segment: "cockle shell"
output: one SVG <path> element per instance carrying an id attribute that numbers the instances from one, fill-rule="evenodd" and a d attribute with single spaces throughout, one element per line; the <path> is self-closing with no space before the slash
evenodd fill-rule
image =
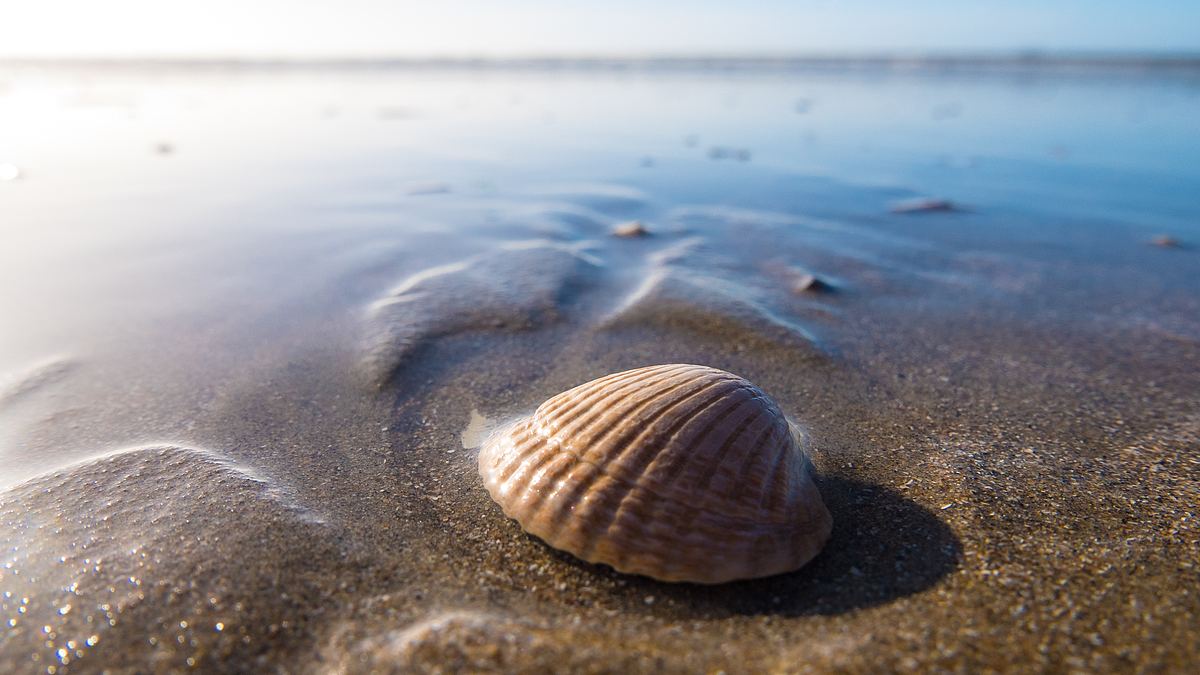
<path id="1" fill-rule="evenodd" d="M 800 568 L 818 553 L 830 535 L 832 520 L 811 477 L 797 435 L 776 404 L 751 382 L 727 372 L 697 365 L 673 364 L 641 368 L 602 377 L 548 399 L 531 415 L 493 433 L 481 447 L 478 469 L 492 498 L 529 533 L 584 560 L 609 565 L 619 571 L 669 581 L 713 583 L 772 575 Z"/>

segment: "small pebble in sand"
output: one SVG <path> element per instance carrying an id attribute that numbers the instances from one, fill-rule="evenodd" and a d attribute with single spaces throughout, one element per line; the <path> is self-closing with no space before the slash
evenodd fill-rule
<path id="1" fill-rule="evenodd" d="M 936 198 L 916 198 L 894 202 L 890 209 L 892 213 L 903 214 L 937 212 L 949 212 L 962 210 L 959 206 L 949 200 Z"/>
<path id="2" fill-rule="evenodd" d="M 1172 236 L 1163 234 L 1154 236 L 1150 241 L 1152 245 L 1164 248 L 1177 248 L 1181 246 L 1181 242 Z"/>
<path id="3" fill-rule="evenodd" d="M 731 159 L 742 162 L 750 161 L 752 155 L 749 149 L 742 148 L 737 148 L 722 146 L 713 146 L 708 151 L 708 158 L 717 160 Z"/>
<path id="4" fill-rule="evenodd" d="M 628 238 L 644 237 L 650 234 L 649 230 L 645 226 L 641 221 L 635 220 L 619 223 L 612 228 L 612 234 L 617 237 Z"/>
<path id="5" fill-rule="evenodd" d="M 811 273 L 805 273 L 796 278 L 792 286 L 793 291 L 797 293 L 811 293 L 826 292 L 833 289 L 830 285 Z"/>

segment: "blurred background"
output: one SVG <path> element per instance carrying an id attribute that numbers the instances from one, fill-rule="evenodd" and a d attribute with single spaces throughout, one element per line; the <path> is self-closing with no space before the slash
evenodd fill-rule
<path id="1" fill-rule="evenodd" d="M 504 3 L 452 0 L 435 4 L 378 0 L 264 0 L 250 4 L 229 0 L 214 0 L 201 4 L 171 0 L 113 0 L 102 5 L 80 0 L 49 0 L 36 3 L 8 3 L 0 33 L 0 56 L 11 58 L 313 58 L 581 56 L 879 54 L 949 52 L 1016 52 L 1031 51 L 1153 54 L 1196 53 L 1200 7 L 1186 0 L 1060 0 L 1052 2 L 983 0 L 967 4 L 946 0 L 916 0 L 899 5 L 878 0 L 757 0 L 733 5 L 712 0 L 641 2 L 618 0 L 607 2 L 520 0 Z"/>
<path id="2" fill-rule="evenodd" d="M 0 29 L 0 318 L 0 372 L 18 373 L 59 356 L 88 363 L 89 374 L 71 393 L 101 427 L 122 419 L 96 400 L 106 387 L 136 388 L 160 403 L 159 423 L 134 425 L 138 436 L 175 436 L 195 382 L 244 369 L 247 354 L 275 340 L 355 350 L 362 308 L 404 275 L 529 239 L 589 247 L 622 222 L 637 218 L 658 231 L 722 241 L 750 222 L 819 222 L 775 235 L 797 265 L 837 279 L 848 258 L 873 269 L 870 279 L 840 278 L 847 291 L 883 284 L 860 301 L 962 309 L 999 296 L 1022 310 L 1045 304 L 1061 315 L 1132 312 L 1190 286 L 1191 257 L 1153 258 L 1156 247 L 1188 251 L 1200 226 L 1200 5 L 1182 0 L 1015 2 L 816 0 L 801 2 L 481 2 L 401 3 L 370 0 L 204 2 L 50 0 L 6 5 Z M 750 255 L 723 264 L 735 297 L 782 307 Z M 46 466 L 28 441 L 0 458 L 15 481 Z M 1183 312 L 1152 320 L 1170 334 L 1192 335 L 1199 329 Z M 47 432 L 67 455 L 98 440 Z M 1021 270 L 1034 263 L 1063 276 L 1038 286 Z M 628 281 L 646 273 L 622 253 L 611 262 Z M 835 344 L 849 329 L 803 322 Z M 951 261 L 978 254 L 1001 262 Z M 15 423 L 0 433 L 26 439 Z M 1169 276 L 1146 283 L 1147 268 Z M 1118 304 L 1109 287 L 1131 297 Z"/>

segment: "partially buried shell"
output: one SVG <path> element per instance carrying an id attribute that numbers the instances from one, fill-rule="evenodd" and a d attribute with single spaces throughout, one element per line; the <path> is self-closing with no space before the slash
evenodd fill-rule
<path id="1" fill-rule="evenodd" d="M 676 364 L 641 368 L 602 377 L 548 399 L 530 416 L 492 434 L 480 449 L 479 471 L 492 498 L 529 533 L 586 561 L 607 564 L 619 571 L 670 581 L 712 583 L 767 576 L 797 569 L 816 556 L 830 535 L 832 520 L 809 474 L 807 461 L 794 431 L 776 404 L 753 384 L 731 373 L 703 366 Z"/>

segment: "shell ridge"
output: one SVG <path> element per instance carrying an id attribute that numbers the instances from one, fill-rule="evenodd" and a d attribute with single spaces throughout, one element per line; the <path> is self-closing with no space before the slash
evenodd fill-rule
<path id="1" fill-rule="evenodd" d="M 516 481 L 525 481 L 526 477 L 537 469 L 537 465 L 535 463 L 528 461 L 530 457 L 541 452 L 544 448 L 537 444 L 530 446 L 530 450 L 524 453 L 520 461 L 513 460 L 509 463 L 514 468 L 504 480 L 497 484 L 501 486 L 506 486 Z M 507 453 L 511 456 L 517 453 Z M 502 489 L 507 490 L 507 486 Z"/>
<path id="2" fill-rule="evenodd" d="M 761 447 L 778 449 L 780 454 L 771 456 L 765 463 L 772 465 L 766 468 L 765 476 L 774 475 L 775 468 L 782 459 L 793 450 L 798 455 L 803 455 L 803 449 L 792 437 L 790 433 L 790 425 L 776 425 L 770 427 L 771 434 L 765 438 L 756 439 L 756 443 Z M 748 474 L 752 472 L 756 465 L 756 462 L 746 462 L 739 470 L 735 480 L 740 483 L 748 479 Z M 785 432 L 783 438 L 778 438 L 781 431 Z"/>
<path id="3" fill-rule="evenodd" d="M 610 472 L 607 468 L 619 463 L 620 457 L 611 458 L 602 463 L 588 459 L 585 454 L 578 454 L 581 461 L 586 461 L 600 470 L 589 482 L 580 482 L 568 496 L 573 499 L 590 489 L 593 483 L 601 477 L 617 478 L 616 474 Z M 674 400 L 663 410 L 659 410 L 655 416 L 644 423 L 650 426 L 663 413 L 670 410 L 675 405 L 683 402 L 697 395 L 714 386 L 715 382 L 710 381 L 702 383 L 699 388 L 691 390 L 683 396 Z M 657 399 L 648 399 L 626 414 L 631 415 L 654 403 Z M 671 392 L 698 381 L 694 379 L 677 383 L 663 393 Z M 577 516 L 582 519 L 590 518 L 593 508 L 579 509 Z M 606 429 L 605 436 L 623 419 L 618 417 L 615 423 Z M 563 511 L 559 511 L 555 516 L 555 520 L 560 520 L 567 514 Z M 594 448 L 599 442 L 591 444 Z"/>
<path id="4" fill-rule="evenodd" d="M 581 384 L 557 395 L 548 400 L 536 409 L 534 415 L 540 417 L 555 418 L 567 412 L 585 399 L 577 395 L 580 390 L 589 391 L 593 390 L 600 391 L 616 386 L 620 383 L 624 384 L 637 379 L 638 371 L 627 371 L 622 373 L 618 373 L 598 380 Z"/>
<path id="5" fill-rule="evenodd" d="M 740 437 L 748 429 L 770 411 L 760 410 L 756 415 L 744 420 L 738 427 L 738 430 L 729 436 L 719 451 L 721 458 L 715 465 L 719 467 L 729 450 L 736 445 Z M 694 531 L 698 520 L 708 517 L 711 522 L 710 516 L 717 515 L 706 508 L 688 508 L 688 519 L 678 529 L 684 532 Z M 703 473 L 703 483 L 694 491 L 702 495 L 714 478 L 719 475 L 717 470 Z M 756 435 L 754 447 L 762 440 L 762 436 L 771 431 L 773 436 L 778 429 L 778 425 L 767 425 Z M 758 399 L 761 396 L 757 394 L 746 402 Z M 719 515 L 728 516 L 727 512 Z M 660 510 L 664 504 L 660 504 Z"/>
<path id="6" fill-rule="evenodd" d="M 656 491 L 644 488 L 642 482 L 634 480 L 630 483 L 635 489 L 626 491 L 616 508 L 612 510 L 609 521 L 605 527 L 606 534 L 611 532 L 619 520 L 622 510 L 636 490 L 643 489 L 660 500 L 666 499 L 678 503 L 677 499 L 671 499 Z M 653 428 L 647 428 L 634 440 L 626 445 L 621 455 L 608 463 L 623 466 L 627 463 L 620 460 L 630 452 L 629 448 L 637 448 L 641 445 L 637 441 L 647 434 L 652 433 Z M 725 392 L 716 392 L 716 396 L 708 397 L 696 410 L 693 415 L 699 415 L 720 403 Z M 636 460 L 640 462 L 642 457 L 648 457 L 647 465 L 652 464 L 661 449 L 661 445 L 646 443 L 647 448 Z M 697 390 L 693 395 L 677 401 L 666 410 L 660 411 L 659 420 L 669 410 L 701 393 L 714 389 L 720 381 L 710 383 L 708 387 Z M 672 424 L 665 434 L 669 438 L 689 422 L 693 420 L 693 417 L 682 417 Z M 589 556 L 599 538 L 592 539 L 585 551 Z M 740 401 L 730 408 L 735 410 Z M 641 474 L 639 470 L 634 474 Z"/>
<path id="7" fill-rule="evenodd" d="M 786 455 L 778 462 L 771 476 L 770 489 L 764 492 L 764 507 L 772 513 L 781 511 L 792 515 L 795 510 L 792 503 L 798 491 L 788 489 L 791 482 L 788 477 L 799 470 L 807 478 L 808 471 L 802 467 L 797 467 L 788 461 Z"/>
<path id="8" fill-rule="evenodd" d="M 742 384 L 730 390 L 719 392 L 711 402 L 707 401 L 699 406 L 688 416 L 664 430 L 656 430 L 652 428 L 645 428 L 633 439 L 623 441 L 625 448 L 617 459 L 622 466 L 632 463 L 633 467 L 639 475 L 647 473 L 649 468 L 662 458 L 662 453 L 672 444 L 684 427 L 705 413 L 723 397 L 727 397 L 745 388 Z M 717 417 L 722 418 L 738 409 L 744 401 L 734 400 L 730 407 L 720 412 Z M 631 452 L 636 452 L 636 448 L 642 448 L 641 452 L 632 459 L 626 459 Z M 735 382 L 735 380 L 716 381 L 711 388 L 715 388 L 724 382 Z"/>
<path id="9" fill-rule="evenodd" d="M 730 531 L 745 536 L 756 536 L 767 534 L 786 536 L 807 525 L 810 521 L 798 521 L 762 523 L 749 518 L 734 516 L 725 511 L 682 501 L 668 494 L 637 483 L 626 478 L 607 473 L 603 468 L 586 459 L 575 457 L 577 464 L 586 464 L 602 475 L 629 488 L 635 488 L 643 491 L 656 499 L 686 506 L 694 510 L 698 518 L 703 517 L 710 523 L 723 526 Z M 583 555 L 577 556 L 594 563 Z"/>
<path id="10" fill-rule="evenodd" d="M 760 409 L 756 412 L 751 412 L 751 416 L 743 420 L 722 443 L 714 457 L 714 466 L 719 467 L 727 454 L 746 428 L 763 417 L 766 411 Z M 756 394 L 750 398 L 739 401 L 737 405 L 720 417 L 710 420 L 706 427 L 697 434 L 697 438 L 706 438 L 716 426 L 730 417 L 735 412 L 744 408 L 749 404 L 762 398 Z M 683 460 L 687 458 L 681 458 L 669 466 L 666 471 L 663 482 L 674 482 L 686 469 L 690 463 Z M 701 489 L 707 489 L 708 485 L 716 471 L 706 473 L 706 482 L 701 485 Z"/>
<path id="11" fill-rule="evenodd" d="M 569 453 L 560 453 L 553 456 L 541 466 L 541 470 L 527 484 L 535 489 L 525 491 L 530 494 L 530 498 L 522 501 L 523 506 L 522 510 L 528 518 L 535 518 L 543 507 L 557 492 L 553 487 L 564 475 L 574 469 L 578 464 L 578 458 Z M 544 479 L 547 483 L 541 487 L 537 487 L 538 483 Z M 552 474 L 547 476 L 548 471 Z"/>
<path id="12" fill-rule="evenodd" d="M 628 446 L 630 435 L 653 427 L 656 422 L 677 406 L 720 383 L 720 381 L 692 378 L 674 383 L 668 387 L 654 392 L 654 396 L 648 397 L 616 416 L 605 425 L 594 430 L 587 442 L 590 451 L 606 446 L 621 449 L 622 454 Z M 624 423 L 656 405 L 661 406 L 636 426 L 632 425 L 618 435 L 616 441 L 608 442 L 609 437 Z M 667 395 L 673 395 L 685 388 L 699 382 L 699 386 L 687 390 L 675 398 L 667 399 Z M 620 462 L 623 457 L 619 454 L 603 462 L 607 465 Z"/>
<path id="13" fill-rule="evenodd" d="M 590 392 L 569 410 L 546 420 L 541 425 L 547 429 L 547 433 L 564 434 L 586 427 L 603 414 L 606 407 L 616 400 L 622 398 L 638 389 L 653 386 L 661 386 L 675 378 L 685 375 L 683 371 L 657 372 L 647 381 L 641 381 L 636 377 L 612 389 L 597 388 L 595 392 Z M 561 423 L 561 428 L 553 429 L 551 423 L 565 419 L 569 420 Z M 569 416 L 576 416 L 572 420 Z"/>
<path id="14" fill-rule="evenodd" d="M 806 517 L 812 520 L 812 514 L 810 509 L 801 498 L 803 490 L 798 490 L 794 491 L 783 491 L 783 500 L 781 506 L 789 512 L 797 511 L 797 507 L 804 509 Z M 792 469 L 802 471 L 807 475 L 807 469 Z M 815 490 L 815 484 L 811 487 Z"/>
<path id="15" fill-rule="evenodd" d="M 618 527 L 631 527 L 643 528 L 642 522 L 648 519 L 653 520 L 653 516 L 664 511 L 665 507 L 676 506 L 680 503 L 676 498 L 668 497 L 640 482 L 635 482 L 636 488 L 625 492 L 605 530 L 605 536 L 611 536 Z M 725 410 L 709 419 L 704 428 L 697 432 L 697 437 L 704 437 L 717 425 L 743 408 L 746 403 L 745 399 L 736 401 Z M 647 507 L 648 513 L 639 515 L 630 512 L 631 499 L 637 490 L 641 490 L 657 498 Z M 689 466 L 684 457 L 668 468 L 666 479 L 656 482 L 664 485 L 671 484 L 683 467 Z M 679 529 L 687 532 L 698 517 L 696 510 L 692 509 L 690 504 L 683 504 L 689 520 Z M 642 473 L 653 474 L 654 468 L 662 459 L 662 453 L 657 453 Z M 669 446 L 686 424 L 683 424 L 668 437 L 664 446 Z M 697 415 L 714 406 L 721 399 L 717 399 L 713 403 L 703 408 Z M 762 415 L 761 411 L 745 421 L 761 419 Z M 684 423 L 691 421 L 685 418 Z M 628 522 L 632 518 L 636 522 Z"/>
<path id="16" fill-rule="evenodd" d="M 529 518 L 536 518 L 542 510 L 553 501 L 551 497 L 556 497 L 559 491 L 558 489 L 542 489 L 536 491 L 534 498 L 525 503 L 525 510 Z M 561 464 L 550 478 L 549 486 L 555 486 L 562 479 L 564 475 L 575 469 L 581 461 L 577 454 L 571 453 L 559 453 L 556 457 L 564 457 L 568 460 L 559 464 Z M 556 519 L 550 518 L 547 522 L 554 523 Z"/>
<path id="17" fill-rule="evenodd" d="M 610 475 L 598 463 L 587 460 L 573 448 L 562 444 L 555 434 L 547 435 L 540 429 L 535 429 L 539 439 L 542 443 L 554 445 L 561 452 L 570 454 L 580 461 L 585 461 L 597 470 L 587 479 L 578 481 L 563 498 L 567 500 L 574 500 L 591 488 L 595 481 L 602 477 Z M 548 520 L 548 526 L 556 533 L 561 530 L 562 521 L 567 514 L 560 510 L 552 515 Z M 673 391 L 696 380 L 692 379 L 674 383 L 667 391 Z M 672 375 L 667 375 L 659 379 L 660 382 L 669 379 Z M 656 372 L 656 376 L 662 374 Z"/>
<path id="18" fill-rule="evenodd" d="M 552 398 L 537 409 L 535 415 L 555 418 L 572 411 L 571 408 L 588 399 L 579 396 L 579 392 L 595 392 L 601 396 L 607 391 L 612 391 L 616 388 L 625 389 L 627 385 L 638 380 L 649 372 L 654 373 L 649 377 L 654 377 L 672 372 L 678 372 L 683 366 L 669 366 L 638 369 L 617 374 L 609 379 L 604 378 L 581 384 Z M 555 409 L 546 408 L 547 404 L 560 399 Z"/>
<path id="19" fill-rule="evenodd" d="M 769 410 L 763 410 L 762 415 L 769 420 L 764 427 L 756 431 L 752 441 L 747 442 L 745 447 L 753 448 L 753 452 L 747 454 L 742 461 L 734 466 L 726 467 L 725 457 L 722 458 L 722 462 L 718 464 L 716 473 L 727 468 L 733 484 L 742 484 L 753 479 L 755 466 L 759 466 L 765 461 L 773 461 L 774 457 L 771 453 L 774 449 L 784 453 L 790 452 L 792 446 L 786 443 L 781 445 L 778 441 L 778 435 L 780 427 L 776 420 L 772 423 L 773 413 Z M 728 462 L 732 463 L 734 458 L 730 458 Z M 759 485 L 759 480 L 754 482 Z"/>
<path id="20" fill-rule="evenodd" d="M 607 473 L 604 468 L 586 459 L 572 455 L 572 459 L 576 468 L 580 465 L 586 465 L 595 470 L 596 478 L 605 477 L 618 483 L 629 490 L 637 489 L 643 491 L 657 500 L 683 505 L 692 509 L 697 520 L 704 519 L 714 527 L 719 526 L 744 537 L 756 537 L 766 535 L 781 537 L 791 536 L 796 531 L 805 528 L 812 519 L 782 523 L 762 523 L 746 518 L 731 516 L 726 512 L 691 503 L 685 503 L 670 495 L 637 483 L 626 478 Z M 547 533 L 532 533 L 551 544 L 562 530 L 562 519 L 554 519 L 546 522 L 553 528 Z M 589 550 L 586 555 L 578 552 L 576 556 L 590 563 L 603 563 L 602 560 L 593 559 Z M 518 514 L 503 508 L 508 517 L 517 518 Z"/>
<path id="21" fill-rule="evenodd" d="M 585 394 L 594 390 L 604 389 L 606 387 L 594 386 L 592 382 L 585 382 L 579 386 L 570 388 L 561 394 L 557 394 L 548 399 L 534 411 L 533 417 L 551 419 L 558 418 L 561 414 L 569 412 L 583 401 L 587 399 L 587 395 L 580 396 L 581 389 Z M 610 380 L 600 383 L 606 386 L 614 386 L 618 383 L 628 383 L 633 380 L 637 380 L 635 375 L 619 373 L 615 376 L 611 376 Z"/>
<path id="22" fill-rule="evenodd" d="M 775 513 L 770 508 L 773 493 L 780 490 L 787 490 L 787 485 L 780 485 L 778 480 L 773 477 L 781 475 L 782 467 L 786 462 L 790 447 L 786 442 L 778 445 L 782 446 L 764 475 L 764 485 L 769 487 L 761 493 L 757 505 L 758 509 Z M 775 430 L 768 441 L 774 440 L 779 431 Z"/>
<path id="23" fill-rule="evenodd" d="M 537 448 L 539 437 L 530 432 L 528 421 L 523 421 L 510 428 L 510 432 L 505 432 L 511 445 L 511 451 L 499 453 L 501 458 L 498 462 L 496 476 L 499 482 L 508 482 L 521 466 L 521 461 L 530 455 Z"/>
<path id="24" fill-rule="evenodd" d="M 772 452 L 777 451 L 788 453 L 792 452 L 793 446 L 787 443 L 780 444 L 778 437 L 780 426 L 772 411 L 763 409 L 763 427 L 753 432 L 752 440 L 743 437 L 743 447 L 752 448 L 752 452 L 743 453 L 741 457 L 725 455 L 714 472 L 729 476 L 732 485 L 744 485 L 749 481 L 758 486 L 762 482 L 755 479 L 755 467 L 773 459 Z M 753 424 L 747 431 L 754 428 Z"/>
<path id="25" fill-rule="evenodd" d="M 538 510 L 531 515 L 531 523 L 549 504 L 575 499 L 579 492 L 576 488 L 582 484 L 590 487 L 593 483 L 605 475 L 601 468 L 575 455 L 570 455 L 572 461 L 570 471 L 572 475 L 578 471 L 589 471 L 589 475 L 584 476 L 575 480 L 575 485 L 567 495 L 561 498 L 558 497 L 558 489 L 554 493 L 555 498 L 552 502 L 548 500 L 539 505 Z M 558 509 L 550 512 L 549 516 L 538 520 L 541 524 L 542 532 L 536 534 L 553 545 L 561 540 L 569 522 L 565 517 L 564 509 Z"/>
<path id="26" fill-rule="evenodd" d="M 719 470 L 732 449 L 745 434 L 746 431 L 770 413 L 760 408 L 757 412 L 741 422 L 737 428 L 726 438 L 714 456 L 713 469 L 705 473 L 697 490 L 708 490 L 716 477 L 720 474 Z M 685 463 L 680 462 L 675 466 L 671 466 L 667 479 L 672 481 L 678 478 L 686 467 Z M 768 425 L 755 440 L 756 442 L 748 447 L 756 447 L 762 435 L 772 427 Z M 755 398 L 748 401 L 753 401 L 759 398 Z"/>
<path id="27" fill-rule="evenodd" d="M 589 424 L 603 413 L 606 404 L 639 386 L 638 378 L 634 377 L 624 382 L 614 389 L 608 390 L 599 386 L 594 393 L 590 392 L 584 397 L 580 398 L 571 408 L 550 418 L 545 418 L 535 412 L 535 417 L 540 420 L 545 419 L 539 426 L 546 435 L 564 434 L 569 430 L 573 430 Z M 678 375 L 680 371 L 664 372 L 655 373 L 651 382 L 641 382 L 640 386 L 658 385 Z M 558 429 L 551 429 L 552 421 L 560 420 L 569 415 L 578 415 L 580 416 L 564 424 Z"/>
<path id="28" fill-rule="evenodd" d="M 755 482 L 763 488 L 751 507 L 742 500 L 738 505 L 753 511 L 769 513 L 773 518 L 780 515 L 768 507 L 771 491 L 777 489 L 787 489 L 787 486 L 778 486 L 774 476 L 779 475 L 779 466 L 785 463 L 793 452 L 793 446 L 785 442 L 779 443 L 779 426 L 775 425 L 765 430 L 755 441 L 756 446 L 776 450 L 762 465 L 763 471 L 761 478 Z M 735 484 L 741 485 L 750 479 L 749 475 L 758 463 L 754 461 L 748 461 L 741 466 L 735 479 Z M 772 520 L 773 524 L 779 520 Z"/>
<path id="29" fill-rule="evenodd" d="M 667 442 L 698 415 L 707 411 L 710 406 L 728 394 L 728 390 L 720 390 L 722 385 L 733 380 L 703 380 L 701 386 L 678 398 L 669 401 L 637 425 L 630 425 L 612 441 L 607 443 L 607 447 L 617 451 L 616 456 L 606 461 L 606 465 L 622 467 L 622 472 L 641 474 L 667 446 Z M 684 405 L 694 401 L 702 394 L 714 394 L 695 407 L 690 416 L 682 417 L 664 430 L 656 428 L 661 420 Z M 614 425 L 608 428 L 600 440 L 588 445 L 592 449 L 604 447 L 602 445 L 612 433 Z M 645 410 L 647 406 L 643 406 L 634 411 L 630 411 L 629 416 Z"/>

